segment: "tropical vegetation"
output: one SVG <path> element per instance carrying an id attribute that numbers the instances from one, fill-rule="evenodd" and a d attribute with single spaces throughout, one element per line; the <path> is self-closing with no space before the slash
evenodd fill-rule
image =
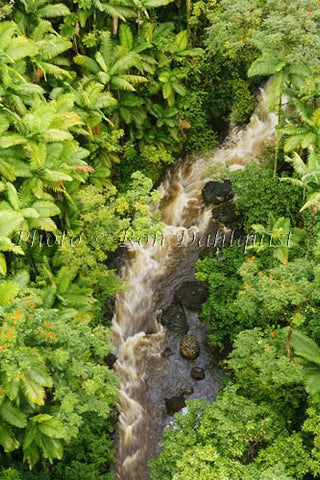
<path id="1" fill-rule="evenodd" d="M 153 480 L 314 480 L 320 475 L 320 331 L 318 318 L 320 273 L 320 123 L 319 4 L 314 0 L 219 0 L 175 2 L 171 0 L 10 0 L 0 2 L 0 441 L 1 480 L 111 480 L 118 380 L 107 362 L 114 349 L 109 335 L 113 295 L 125 288 L 113 262 L 126 232 L 132 238 L 161 232 L 163 225 L 159 212 L 148 207 L 160 198 L 156 189 L 166 169 L 182 156 L 210 153 L 227 134 L 230 123 L 235 126 L 246 123 L 254 109 L 258 90 L 268 79 L 267 103 L 278 119 L 275 145 L 245 169 L 230 173 L 243 231 L 260 239 L 248 248 L 224 247 L 221 260 L 214 253 L 198 260 L 196 276 L 208 284 L 209 294 L 200 316 L 210 329 L 209 342 L 221 360 L 225 374 L 223 386 L 215 402 L 189 400 L 185 412 L 176 415 L 174 426 L 165 430 L 160 455 L 150 463 Z"/>

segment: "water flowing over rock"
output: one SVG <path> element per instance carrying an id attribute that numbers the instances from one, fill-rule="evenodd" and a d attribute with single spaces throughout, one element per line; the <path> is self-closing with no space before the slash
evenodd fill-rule
<path id="1" fill-rule="evenodd" d="M 276 116 L 267 112 L 265 105 L 265 95 L 262 91 L 261 100 L 247 127 L 230 135 L 226 142 L 211 157 L 189 158 L 171 170 L 159 188 L 163 200 L 153 208 L 160 208 L 166 226 L 163 233 L 165 243 L 142 246 L 128 246 L 127 259 L 122 270 L 122 277 L 126 280 L 128 288 L 117 296 L 114 316 L 112 326 L 113 340 L 117 348 L 117 359 L 114 368 L 120 379 L 118 436 L 116 444 L 116 454 L 115 467 L 117 480 L 148 480 L 150 476 L 147 464 L 149 459 L 157 453 L 161 430 L 165 423 L 163 417 L 164 403 L 159 402 L 159 396 L 167 375 L 166 369 L 169 364 L 182 368 L 179 362 L 184 360 L 176 353 L 168 357 L 162 356 L 166 340 L 165 328 L 158 322 L 156 311 L 160 309 L 165 310 L 172 302 L 174 294 L 183 283 L 192 278 L 199 249 L 196 242 L 183 246 L 180 240 L 182 233 L 202 234 L 206 233 L 211 217 L 212 204 L 208 205 L 204 202 L 201 192 L 206 184 L 215 179 L 212 167 L 220 164 L 232 170 L 243 168 L 247 163 L 258 160 L 262 150 L 273 142 L 276 123 Z M 213 380 L 208 375 L 200 382 L 194 380 L 193 387 L 204 384 Z M 193 381 L 187 368 L 185 377 Z M 164 398 L 175 396 L 174 392 Z M 212 384 L 208 383 L 208 388 L 212 389 Z M 199 355 L 203 355 L 203 348 Z"/>

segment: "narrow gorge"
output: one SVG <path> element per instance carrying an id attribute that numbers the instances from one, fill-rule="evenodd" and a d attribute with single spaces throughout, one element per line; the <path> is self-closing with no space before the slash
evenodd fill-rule
<path id="1" fill-rule="evenodd" d="M 163 353 L 168 346 L 166 330 L 159 320 L 162 311 L 169 307 L 175 293 L 183 283 L 194 279 L 194 270 L 201 246 L 198 242 L 188 242 L 187 238 L 200 238 L 212 229 L 212 208 L 204 203 L 201 192 L 207 182 L 216 178 L 220 169 L 240 169 L 250 162 L 257 162 L 262 150 L 273 143 L 277 121 L 276 114 L 267 112 L 265 91 L 261 90 L 258 104 L 249 124 L 243 129 L 234 128 L 224 143 L 213 155 L 182 161 L 169 172 L 159 188 L 163 200 L 155 207 L 160 209 L 166 225 L 160 242 L 155 241 L 142 245 L 128 245 L 126 258 L 121 277 L 127 282 L 128 288 L 117 296 L 115 313 L 112 324 L 113 339 L 117 348 L 117 361 L 114 368 L 120 379 L 119 418 L 116 458 L 117 480 L 147 480 L 149 476 L 147 462 L 158 452 L 161 432 L 167 422 L 164 403 L 166 394 L 170 393 L 170 382 L 177 382 L 177 377 L 181 376 L 181 382 L 187 382 L 185 362 L 178 351 L 178 343 L 169 346 L 176 350 L 167 358 Z M 218 385 L 208 374 L 206 379 L 195 383 L 192 398 L 214 396 Z M 197 318 L 189 311 L 193 330 L 200 343 L 204 341 Z M 174 375 L 170 377 L 170 367 Z"/>

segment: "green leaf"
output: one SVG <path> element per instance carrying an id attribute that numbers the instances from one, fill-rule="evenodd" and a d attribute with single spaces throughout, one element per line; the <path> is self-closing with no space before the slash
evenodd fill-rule
<path id="1" fill-rule="evenodd" d="M 60 142 L 68 140 L 72 140 L 73 138 L 72 134 L 70 132 L 58 129 L 50 129 L 43 133 L 43 140 L 46 142 Z"/>
<path id="2" fill-rule="evenodd" d="M 53 202 L 45 201 L 37 201 L 32 204 L 32 209 L 36 210 L 36 211 L 41 218 L 45 218 L 55 216 L 60 214 L 60 210 Z"/>
<path id="3" fill-rule="evenodd" d="M 16 297 L 19 291 L 18 285 L 17 283 L 10 280 L 0 283 L 0 305 L 5 307 L 8 303 L 9 305 L 10 300 Z"/>
<path id="4" fill-rule="evenodd" d="M 127 25 L 121 24 L 119 29 L 119 33 L 120 43 L 122 46 L 129 50 L 131 50 L 133 46 L 133 36 L 130 27 Z"/>
<path id="5" fill-rule="evenodd" d="M 305 384 L 306 390 L 310 395 L 314 395 L 319 393 L 320 391 L 320 370 L 319 366 L 311 365 L 312 364 L 309 365 L 304 367 Z"/>
<path id="6" fill-rule="evenodd" d="M 26 430 L 25 435 L 23 442 L 23 448 L 24 450 L 30 447 L 30 446 L 33 442 L 35 438 L 37 433 L 37 429 L 35 425 L 31 425 L 30 427 L 29 424 Z"/>
<path id="7" fill-rule="evenodd" d="M 52 419 L 53 417 L 51 415 L 47 414 L 40 414 L 33 416 L 31 419 L 31 421 L 35 423 L 39 423 L 46 422 Z"/>
<path id="8" fill-rule="evenodd" d="M 23 221 L 23 217 L 19 212 L 4 210 L 6 211 L 0 211 L 0 235 L 5 237 L 10 235 L 14 232 L 18 230 L 20 226 Z"/>
<path id="9" fill-rule="evenodd" d="M 6 276 L 7 272 L 7 268 L 6 259 L 3 253 L 0 253 L 0 275 L 5 276 Z"/>
<path id="10" fill-rule="evenodd" d="M 51 419 L 51 420 L 44 422 L 40 423 L 39 425 L 39 429 L 42 433 L 51 438 L 59 439 L 64 438 L 65 434 L 64 433 L 64 428 L 62 422 L 61 422 L 57 419 Z"/>
<path id="11" fill-rule="evenodd" d="M 22 250 L 20 246 L 14 244 L 8 237 L 0 236 L 0 251 L 5 252 L 12 252 L 15 254 L 24 255 L 24 251 Z"/>
<path id="12" fill-rule="evenodd" d="M 317 364 L 320 368 L 320 347 L 310 338 L 304 334 L 297 330 L 292 332 L 291 340 L 294 351 L 297 355 L 311 362 Z"/>
<path id="13" fill-rule="evenodd" d="M 17 62 L 22 59 L 26 57 L 31 57 L 35 56 L 38 52 L 36 45 L 30 40 L 25 37 L 21 36 L 13 39 L 10 43 L 5 53 L 9 57 L 12 63 Z"/>
<path id="14" fill-rule="evenodd" d="M 39 445 L 42 449 L 44 457 L 49 459 L 50 463 L 52 463 L 55 458 L 60 459 L 62 458 L 63 452 L 63 447 L 61 442 L 57 439 L 52 438 L 45 435 L 42 435 L 38 437 L 38 441 Z"/>
<path id="15" fill-rule="evenodd" d="M 2 135 L 0 139 L 0 148 L 7 148 L 16 145 L 20 145 L 26 143 L 26 138 L 21 135 L 17 134 L 11 134 L 9 135 Z"/>
<path id="16" fill-rule="evenodd" d="M 96 61 L 92 59 L 89 57 L 82 55 L 78 55 L 74 57 L 74 62 L 79 65 L 87 69 L 93 73 L 98 73 L 100 69 L 99 70 L 99 66 Z"/>
<path id="17" fill-rule="evenodd" d="M 39 461 L 40 457 L 40 453 L 38 448 L 35 444 L 35 441 L 28 446 L 29 447 L 24 448 L 23 456 L 23 460 L 28 462 L 30 468 L 31 470 L 38 461 Z"/>
<path id="18" fill-rule="evenodd" d="M 8 453 L 18 448 L 19 448 L 19 443 L 12 431 L 10 429 L 0 425 L 0 443 L 3 447 L 6 453 L 7 452 Z"/>
<path id="19" fill-rule="evenodd" d="M 20 203 L 17 191 L 16 190 L 16 189 L 12 183 L 8 183 L 7 185 L 8 193 L 8 199 L 10 203 L 14 210 L 19 210 L 20 208 Z"/>
<path id="20" fill-rule="evenodd" d="M 35 382 L 28 378 L 25 377 L 21 379 L 22 390 L 27 399 L 32 403 L 38 405 L 44 405 L 45 401 L 45 392 L 44 388 Z"/>
<path id="21" fill-rule="evenodd" d="M 186 49 L 188 42 L 187 31 L 185 30 L 177 34 L 175 38 L 175 44 L 177 47 L 178 52 L 180 52 Z"/>
<path id="22" fill-rule="evenodd" d="M 146 0 L 144 4 L 146 8 L 156 8 L 160 7 L 165 6 L 173 2 L 175 0 Z"/>
<path id="23" fill-rule="evenodd" d="M 3 419 L 4 420 L 11 425 L 15 426 L 18 428 L 22 428 L 26 427 L 27 423 L 26 417 L 25 414 L 15 407 L 8 401 L 6 401 L 1 404 L 0 409 L 0 415 Z"/>
<path id="24" fill-rule="evenodd" d="M 256 75 L 262 76 L 271 75 L 275 73 L 279 65 L 279 61 L 277 58 L 273 57 L 261 56 L 253 62 L 251 66 L 248 71 L 248 77 L 258 76 Z"/>
<path id="25" fill-rule="evenodd" d="M 51 377 L 45 370 L 38 367 L 33 366 L 32 368 L 27 368 L 26 373 L 27 377 L 34 381 L 39 385 L 43 387 L 50 387 L 50 389 L 53 385 L 53 381 Z"/>
<path id="26" fill-rule="evenodd" d="M 50 218 L 36 218 L 34 219 L 30 219 L 30 228 L 33 229 L 38 229 L 50 232 L 53 232 L 57 230 L 57 227 L 54 221 Z"/>
<path id="27" fill-rule="evenodd" d="M 71 13 L 68 7 L 64 4 L 58 3 L 60 4 L 50 4 L 43 7 L 38 10 L 37 14 L 39 17 L 46 18 L 51 18 L 55 17 L 62 16 L 70 15 Z"/>

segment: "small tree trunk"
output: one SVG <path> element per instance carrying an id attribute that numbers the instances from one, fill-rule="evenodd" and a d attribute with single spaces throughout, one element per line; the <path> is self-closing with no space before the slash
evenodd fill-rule
<path id="1" fill-rule="evenodd" d="M 187 31 L 187 35 L 188 41 L 190 41 L 190 37 L 191 33 L 190 29 L 190 25 L 191 7 L 191 0 L 186 0 L 186 13 Z"/>
<path id="2" fill-rule="evenodd" d="M 290 360 L 292 359 L 292 355 L 291 338 L 293 329 L 291 324 L 289 327 L 288 333 L 286 346 L 287 354 L 287 355 Z"/>
<path id="3" fill-rule="evenodd" d="M 115 36 L 116 35 L 118 31 L 119 17 L 115 16 L 112 19 L 112 32 Z"/>

